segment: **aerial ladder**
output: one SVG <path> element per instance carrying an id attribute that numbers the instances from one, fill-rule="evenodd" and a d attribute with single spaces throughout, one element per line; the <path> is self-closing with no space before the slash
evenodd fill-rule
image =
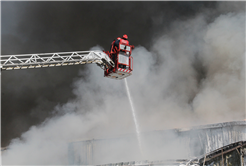
<path id="1" fill-rule="evenodd" d="M 116 61 L 112 61 L 111 56 L 109 52 L 101 51 L 80 51 L 66 52 L 48 53 L 30 54 L 8 55 L 1 55 L 0 65 L 1 71 L 6 70 L 28 69 L 39 68 L 53 67 L 62 66 L 76 65 L 85 64 L 89 64 L 93 63 L 97 65 L 104 70 L 104 76 L 110 78 L 118 80 L 122 79 L 131 75 L 132 70 L 132 66 L 133 62 L 131 55 L 131 47 L 129 46 L 121 45 L 120 48 L 115 60 Z"/>
<path id="2" fill-rule="evenodd" d="M 48 53 L 31 54 L 9 55 L 2 55 L 1 58 L 1 70 L 9 70 L 24 69 L 39 68 L 46 67 L 65 66 L 72 65 L 87 64 L 94 63 L 96 64 L 103 69 L 105 68 L 114 67 L 114 63 L 108 56 L 108 55 L 101 51 L 76 51 L 72 52 L 68 52 Z"/>

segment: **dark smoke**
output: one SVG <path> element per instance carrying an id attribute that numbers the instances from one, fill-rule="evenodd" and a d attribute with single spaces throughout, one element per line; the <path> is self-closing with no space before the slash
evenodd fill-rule
<path id="1" fill-rule="evenodd" d="M 109 46 L 113 39 L 123 34 L 127 33 L 131 44 L 143 46 L 149 50 L 152 43 L 160 33 L 164 33 L 173 28 L 169 25 L 175 21 L 184 21 L 206 11 L 207 15 L 206 21 L 209 22 L 213 21 L 215 17 L 223 13 L 235 10 L 242 5 L 237 5 L 232 9 L 227 6 L 233 6 L 234 2 L 227 2 L 220 5 L 216 2 L 1 2 L 1 35 L 1 55 L 12 54 L 52 52 L 72 51 L 81 50 L 89 50 L 92 46 L 99 45 L 108 50 Z M 62 104 L 75 97 L 71 85 L 74 80 L 78 78 L 78 73 L 79 69 L 87 70 L 87 66 L 74 66 L 70 67 L 63 67 L 40 69 L 13 71 L 6 71 L 2 72 L 2 92 L 1 96 L 2 110 L 1 120 L 2 124 L 2 146 L 8 145 L 11 139 L 18 137 L 31 126 L 41 123 L 48 117 L 52 116 L 51 111 L 58 104 Z M 197 76 L 199 80 L 206 76 L 206 69 L 193 66 L 202 74 Z M 85 72 L 79 76 L 87 79 Z"/>

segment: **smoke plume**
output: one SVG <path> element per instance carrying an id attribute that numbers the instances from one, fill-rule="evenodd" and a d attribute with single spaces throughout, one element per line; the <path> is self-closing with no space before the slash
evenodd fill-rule
<path id="1" fill-rule="evenodd" d="M 223 3 L 217 7 L 218 11 L 223 9 L 225 13 L 207 18 L 212 13 L 207 10 L 197 14 L 191 18 L 183 20 L 176 20 L 171 23 L 168 29 L 164 29 L 162 33 L 155 37 L 149 49 L 142 46 L 137 46 L 132 53 L 134 60 L 134 68 L 133 75 L 127 78 L 137 115 L 141 132 L 178 128 L 211 123 L 240 120 L 244 120 L 245 100 L 245 10 L 235 5 L 231 9 L 227 3 Z M 57 105 L 53 111 L 53 115 L 37 126 L 33 126 L 19 138 L 13 139 L 9 145 L 9 149 L 3 156 L 3 164 L 15 164 L 22 165 L 35 164 L 43 165 L 68 164 L 67 158 L 68 154 L 67 147 L 69 141 L 115 137 L 135 132 L 134 124 L 131 114 L 130 107 L 124 85 L 124 81 L 117 81 L 109 79 L 103 77 L 103 71 L 95 65 L 88 65 L 88 70 L 79 70 L 79 76 L 72 84 L 72 90 L 74 97 L 64 104 Z M 159 159 L 168 158 L 173 146 L 167 145 L 166 154 L 158 158 L 149 152 L 145 159 Z M 108 161 L 122 161 L 125 156 L 109 156 Z M 179 156 L 186 150 L 181 148 Z M 97 46 L 90 49 L 104 49 Z M 139 158 L 133 152 L 132 156 Z M 107 161 L 103 157 L 100 161 Z M 124 147 L 124 142 L 119 146 Z"/>

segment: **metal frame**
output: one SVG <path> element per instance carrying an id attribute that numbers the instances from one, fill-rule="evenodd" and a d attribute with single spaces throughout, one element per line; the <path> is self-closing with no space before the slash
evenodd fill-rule
<path id="1" fill-rule="evenodd" d="M 191 162 L 197 163 L 205 165 L 206 162 L 211 160 L 217 157 L 221 156 L 222 160 L 222 162 L 224 165 L 223 160 L 223 155 L 228 153 L 232 151 L 240 149 L 241 152 L 242 150 L 242 148 L 246 146 L 246 141 L 238 141 L 240 142 L 233 143 L 225 146 L 213 151 L 203 155 L 195 158 L 196 159 L 191 160 Z M 243 154 L 241 153 L 239 153 L 241 161 L 240 161 L 242 166 L 243 164 Z"/>
<path id="2" fill-rule="evenodd" d="M 52 67 L 58 66 L 77 65 L 82 64 L 95 63 L 103 69 L 108 68 L 111 66 L 114 67 L 114 63 L 108 56 L 108 55 L 101 51 L 76 51 L 75 52 L 71 52 L 49 53 L 31 54 L 9 55 L 1 55 L 0 66 L 1 70 L 25 69 L 31 68 Z"/>

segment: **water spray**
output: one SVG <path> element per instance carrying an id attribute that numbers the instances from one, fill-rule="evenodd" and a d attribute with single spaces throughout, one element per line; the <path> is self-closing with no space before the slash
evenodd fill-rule
<path id="1" fill-rule="evenodd" d="M 141 140 L 140 135 L 139 127 L 138 122 L 137 120 L 135 111 L 134 106 L 132 101 L 131 96 L 128 85 L 127 80 L 125 77 L 124 81 L 125 79 L 125 84 L 127 93 L 131 108 L 133 118 L 134 122 L 137 135 L 138 144 L 141 154 L 142 158 L 143 156 L 143 152 Z"/>

